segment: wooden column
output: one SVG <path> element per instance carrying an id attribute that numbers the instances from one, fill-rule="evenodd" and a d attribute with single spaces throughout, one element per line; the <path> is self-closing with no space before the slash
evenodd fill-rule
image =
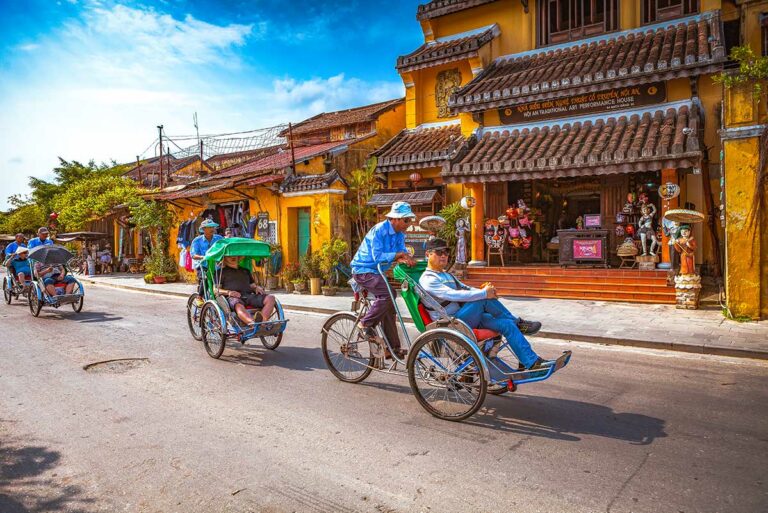
<path id="1" fill-rule="evenodd" d="M 484 185 L 480 183 L 467 184 L 471 196 L 476 199 L 476 204 L 471 210 L 470 218 L 471 228 L 471 260 L 469 265 L 478 266 L 483 266 L 486 264 L 484 250 L 484 222 L 485 216 L 484 193 Z"/>
<path id="2" fill-rule="evenodd" d="M 679 185 L 677 169 L 672 168 L 670 169 L 662 169 L 661 178 L 661 184 L 672 183 Z M 658 220 L 659 223 L 661 223 L 667 210 L 679 208 L 679 196 L 668 202 L 662 199 L 661 211 Z M 669 256 L 669 237 L 662 233 L 662 238 L 660 250 L 661 252 L 661 262 L 669 264 L 671 263 Z"/>

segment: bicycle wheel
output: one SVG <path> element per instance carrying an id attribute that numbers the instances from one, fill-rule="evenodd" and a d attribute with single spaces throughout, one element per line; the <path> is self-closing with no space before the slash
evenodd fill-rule
<path id="1" fill-rule="evenodd" d="M 213 358 L 218 359 L 223 353 L 226 343 L 226 324 L 222 324 L 219 308 L 213 303 L 206 303 L 203 307 L 201 313 L 201 321 L 202 339 L 203 345 L 207 353 Z"/>
<path id="2" fill-rule="evenodd" d="M 39 289 L 37 285 L 33 284 L 30 289 L 28 295 L 28 302 L 30 311 L 34 317 L 38 317 L 40 313 L 42 306 L 42 302 L 38 296 Z"/>
<path id="3" fill-rule="evenodd" d="M 411 349 L 407 363 L 410 386 L 421 406 L 434 416 L 443 420 L 456 421 L 464 420 L 474 414 L 483 404 L 487 391 L 487 383 L 481 363 L 483 356 L 462 337 L 456 333 L 445 330 L 430 330 L 418 338 Z"/>
<path id="4" fill-rule="evenodd" d="M 259 337 L 264 347 L 271 350 L 275 350 L 281 343 L 283 336 L 283 331 L 275 335 L 270 335 L 262 337 Z M 274 321 L 283 321 L 285 318 L 283 308 L 279 301 L 276 300 L 275 308 L 271 315 L 265 322 Z"/>
<path id="5" fill-rule="evenodd" d="M 78 301 L 71 303 L 74 312 L 78 313 L 82 310 L 84 302 L 84 295 L 81 284 L 77 282 L 73 290 L 73 294 L 80 294 Z"/>
<path id="6" fill-rule="evenodd" d="M 357 317 L 350 313 L 343 312 L 334 315 L 326 321 L 322 329 L 322 337 L 321 342 L 323 357 L 329 369 L 339 380 L 350 383 L 359 383 L 368 377 L 372 371 L 374 360 L 370 350 L 370 345 L 366 342 L 358 342 L 358 336 Z"/>
<path id="7" fill-rule="evenodd" d="M 194 339 L 200 341 L 202 340 L 202 330 L 200 321 L 202 308 L 195 303 L 201 297 L 196 293 L 192 293 L 187 302 L 187 320 L 189 329 Z"/>
<path id="8" fill-rule="evenodd" d="M 3 289 L 4 299 L 7 304 L 11 304 L 12 300 L 12 294 L 10 278 L 6 276 L 3 280 Z"/>

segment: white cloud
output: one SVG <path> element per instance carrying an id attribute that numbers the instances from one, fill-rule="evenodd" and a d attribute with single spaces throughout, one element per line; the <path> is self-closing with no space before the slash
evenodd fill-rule
<path id="1" fill-rule="evenodd" d="M 39 44 L 35 43 L 29 43 L 25 44 L 19 45 L 16 48 L 21 51 L 26 52 L 31 52 L 39 48 L 40 46 Z"/>

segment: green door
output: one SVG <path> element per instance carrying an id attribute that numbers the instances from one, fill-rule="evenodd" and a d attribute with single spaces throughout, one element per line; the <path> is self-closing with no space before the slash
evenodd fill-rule
<path id="1" fill-rule="evenodd" d="M 306 255 L 310 247 L 310 208 L 300 208 L 298 211 L 298 238 L 297 236 L 298 244 L 298 253 L 300 257 Z"/>

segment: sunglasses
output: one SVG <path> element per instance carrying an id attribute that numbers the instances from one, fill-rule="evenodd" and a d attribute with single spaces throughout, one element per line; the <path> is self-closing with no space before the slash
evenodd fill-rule
<path id="1" fill-rule="evenodd" d="M 438 256 L 445 256 L 449 255 L 450 251 L 447 249 L 439 249 L 435 250 L 432 250 L 432 252 Z"/>

